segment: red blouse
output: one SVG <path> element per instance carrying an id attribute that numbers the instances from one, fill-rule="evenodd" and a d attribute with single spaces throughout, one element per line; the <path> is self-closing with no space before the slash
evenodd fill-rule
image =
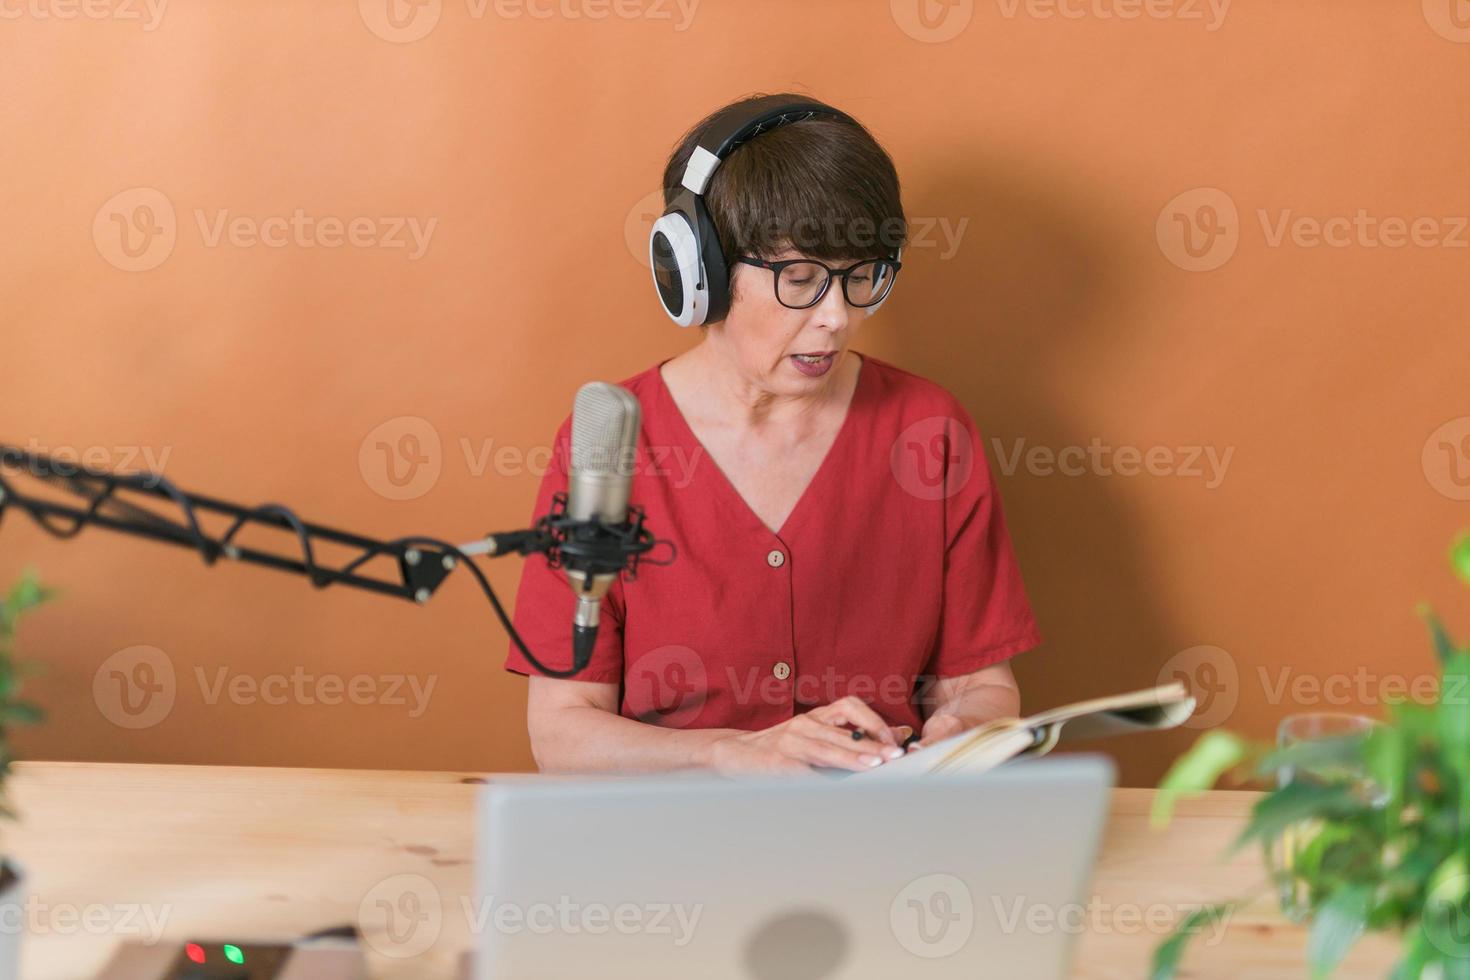
<path id="1" fill-rule="evenodd" d="M 870 703 L 891 725 L 923 725 L 916 689 L 926 678 L 965 675 L 1032 648 L 1040 641 L 978 432 L 962 404 L 941 386 L 864 354 L 856 390 L 834 443 L 778 534 L 770 532 L 695 438 L 656 366 L 620 383 L 639 399 L 643 414 L 631 500 L 646 509 L 646 527 L 678 548 L 672 565 L 642 565 L 633 581 L 622 575 L 605 596 L 594 658 L 577 680 L 621 684 L 621 715 L 666 727 L 762 729 L 850 694 Z M 513 622 L 530 650 L 551 668 L 570 664 L 573 595 L 562 572 L 550 569 L 544 556 L 529 556 L 523 569 Z M 566 490 L 571 418 L 560 429 L 533 514 L 547 513 L 553 493 Z M 512 643 L 505 669 L 529 675 L 535 671 Z M 668 557 L 666 546 L 648 557 Z"/>

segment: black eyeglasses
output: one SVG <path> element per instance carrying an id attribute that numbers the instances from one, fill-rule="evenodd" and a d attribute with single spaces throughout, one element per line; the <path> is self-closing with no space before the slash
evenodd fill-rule
<path id="1" fill-rule="evenodd" d="M 776 297 L 783 306 L 792 309 L 808 309 L 822 300 L 834 277 L 841 277 L 844 296 L 849 305 L 860 308 L 871 307 L 882 301 L 891 289 L 901 265 L 897 259 L 876 259 L 864 261 L 843 269 L 834 269 L 819 261 L 806 259 L 768 261 L 751 256 L 738 256 L 738 262 L 772 270 Z"/>

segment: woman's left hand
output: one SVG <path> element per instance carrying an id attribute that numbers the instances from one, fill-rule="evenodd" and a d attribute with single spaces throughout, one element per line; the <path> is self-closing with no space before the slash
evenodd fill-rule
<path id="1" fill-rule="evenodd" d="M 920 741 L 913 746 L 911 750 L 928 746 L 966 731 L 972 726 L 963 719 L 955 715 L 943 712 L 937 712 L 926 720 L 922 728 Z"/>
<path id="2" fill-rule="evenodd" d="M 921 730 L 921 740 L 914 747 L 925 747 L 959 734 L 996 717 L 1015 717 L 1019 711 L 1019 693 L 1009 664 L 1003 661 L 968 674 L 939 679 L 928 693 L 929 702 L 933 707 Z"/>

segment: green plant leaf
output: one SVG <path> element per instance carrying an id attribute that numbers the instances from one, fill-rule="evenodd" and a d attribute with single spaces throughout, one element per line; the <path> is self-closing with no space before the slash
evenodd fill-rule
<path id="1" fill-rule="evenodd" d="M 1427 934 L 1422 930 L 1415 930 L 1406 937 L 1404 954 L 1396 964 L 1389 980 L 1420 980 L 1424 973 L 1424 968 L 1435 955 L 1436 951 Z"/>
<path id="2" fill-rule="evenodd" d="M 1255 806 L 1248 825 L 1230 848 L 1232 854 L 1250 842 L 1273 840 L 1294 823 L 1314 818 L 1331 819 L 1371 814 L 1371 809 L 1353 786 L 1342 784 L 1326 784 L 1303 780 L 1295 780 L 1263 797 Z"/>
<path id="3" fill-rule="evenodd" d="M 1364 764 L 1371 779 L 1382 790 L 1385 818 L 1390 826 L 1396 825 L 1402 811 L 1407 774 L 1410 763 L 1409 742 L 1403 729 L 1396 724 L 1381 724 L 1375 726 L 1367 735 L 1362 747 Z"/>
<path id="4" fill-rule="evenodd" d="M 1337 824 L 1325 824 L 1297 854 L 1291 868 L 1291 876 L 1308 881 L 1317 880 L 1321 874 L 1324 861 L 1329 850 L 1350 840 L 1354 836 L 1348 827 Z"/>
<path id="5" fill-rule="evenodd" d="M 1405 954 L 1396 967 L 1391 980 L 1424 980 L 1429 977 L 1438 980 L 1470 980 L 1470 947 L 1459 948 L 1460 944 L 1438 924 L 1426 923 L 1405 933 Z"/>
<path id="6" fill-rule="evenodd" d="M 1387 881 L 1390 886 L 1411 886 L 1417 891 L 1424 890 L 1433 872 L 1445 862 L 1447 855 L 1433 843 L 1428 841 L 1419 841 L 1390 871 Z"/>
<path id="7" fill-rule="evenodd" d="M 1428 605 L 1421 605 L 1418 609 L 1418 613 L 1424 620 L 1430 632 L 1437 659 L 1442 663 L 1447 662 L 1456 650 L 1455 645 L 1437 614 Z"/>
<path id="8" fill-rule="evenodd" d="M 1463 582 L 1470 586 L 1470 531 L 1465 531 L 1458 536 L 1451 549 L 1450 558 L 1452 567 Z"/>
<path id="9" fill-rule="evenodd" d="M 1460 790 L 1460 829 L 1470 835 L 1470 652 L 1455 652 L 1444 663 L 1441 682 L 1441 698 L 1437 718 L 1442 755 Z"/>
<path id="10" fill-rule="evenodd" d="M 17 621 L 21 615 L 43 604 L 55 596 L 55 591 L 42 585 L 35 570 L 27 567 L 19 580 L 0 603 L 0 636 L 12 635 Z"/>
<path id="11" fill-rule="evenodd" d="M 28 702 L 15 701 L 8 703 L 0 703 L 0 726 L 9 725 L 33 725 L 38 724 L 45 720 L 45 713 L 40 707 Z"/>
<path id="12" fill-rule="evenodd" d="M 41 605 L 52 597 L 53 592 L 42 585 L 35 570 L 28 568 L 23 573 L 20 579 L 12 588 L 6 599 L 6 603 L 13 615 L 28 611 Z"/>
<path id="13" fill-rule="evenodd" d="M 1406 701 L 1393 705 L 1390 709 L 1393 719 L 1403 730 L 1408 741 L 1413 745 L 1428 737 L 1432 737 L 1437 729 L 1436 706 Z"/>
<path id="14" fill-rule="evenodd" d="M 1437 964 L 1444 970 L 1437 980 L 1470 980 L 1470 959 L 1463 956 L 1454 956 L 1447 958 L 1441 958 Z"/>
<path id="15" fill-rule="evenodd" d="M 1235 902 L 1224 902 L 1202 907 L 1193 911 L 1177 924 L 1173 932 L 1155 948 L 1149 980 L 1171 980 L 1175 977 L 1178 967 L 1189 941 L 1200 931 L 1213 925 L 1231 913 L 1234 908 Z"/>
<path id="16" fill-rule="evenodd" d="M 1176 760 L 1164 777 L 1155 795 L 1150 817 L 1151 826 L 1161 828 L 1169 822 L 1176 800 L 1181 796 L 1197 795 L 1213 787 L 1221 776 L 1247 759 L 1251 751 L 1249 743 L 1226 731 L 1215 729 L 1203 734 L 1186 753 Z"/>
<path id="17" fill-rule="evenodd" d="M 1446 962 L 1455 960 L 1470 963 L 1470 908 L 1466 908 L 1470 895 L 1470 872 L 1464 852 L 1459 852 L 1443 862 L 1430 876 L 1422 907 L 1422 928 L 1438 952 L 1442 954 Z"/>
<path id="18" fill-rule="evenodd" d="M 1348 769 L 1360 767 L 1364 762 L 1364 748 L 1368 733 L 1301 740 L 1269 752 L 1261 758 L 1256 767 L 1257 777 L 1275 779 L 1282 768 L 1315 776 L 1327 776 Z"/>
<path id="19" fill-rule="evenodd" d="M 1370 886 L 1352 885 L 1339 889 L 1317 909 L 1308 936 L 1308 960 L 1314 980 L 1322 980 L 1330 975 L 1363 933 L 1373 892 Z"/>

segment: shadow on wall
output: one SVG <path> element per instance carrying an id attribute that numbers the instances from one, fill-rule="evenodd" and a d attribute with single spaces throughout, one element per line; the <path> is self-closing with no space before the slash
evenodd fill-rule
<path id="1" fill-rule="evenodd" d="M 1014 661 L 1027 713 L 1078 699 L 1152 685 L 1169 655 L 1165 617 L 1122 482 L 1091 473 L 1080 476 L 1035 476 L 1016 463 L 1016 446 L 1086 446 L 1100 431 L 1087 418 L 1065 416 L 1053 396 L 1061 389 L 1061 365 L 1075 371 L 1091 352 L 1109 351 L 1098 363 L 1113 363 L 1128 339 L 1100 334 L 1101 324 L 1119 322 L 1102 312 L 1127 302 L 1124 271 L 1150 258 L 1129 255 L 1123 235 L 1099 223 L 1089 201 L 1067 195 L 1067 181 L 981 162 L 945 174 L 911 193 L 910 215 L 940 215 L 954 230 L 963 215 L 972 217 L 959 250 L 945 260 L 943 235 L 930 253 L 905 269 L 912 301 L 903 319 L 916 327 L 885 338 L 898 362 L 945 385 L 969 408 L 986 443 L 987 456 L 1003 495 L 1006 517 L 1044 638 L 1043 647 Z M 1147 743 L 1120 739 L 1095 745 L 1118 759 L 1121 785 L 1151 785 L 1162 773 L 1172 752 L 1193 737 L 1187 732 L 1183 742 L 1152 735 Z M 926 324 L 950 327 L 943 350 L 925 344 Z"/>

